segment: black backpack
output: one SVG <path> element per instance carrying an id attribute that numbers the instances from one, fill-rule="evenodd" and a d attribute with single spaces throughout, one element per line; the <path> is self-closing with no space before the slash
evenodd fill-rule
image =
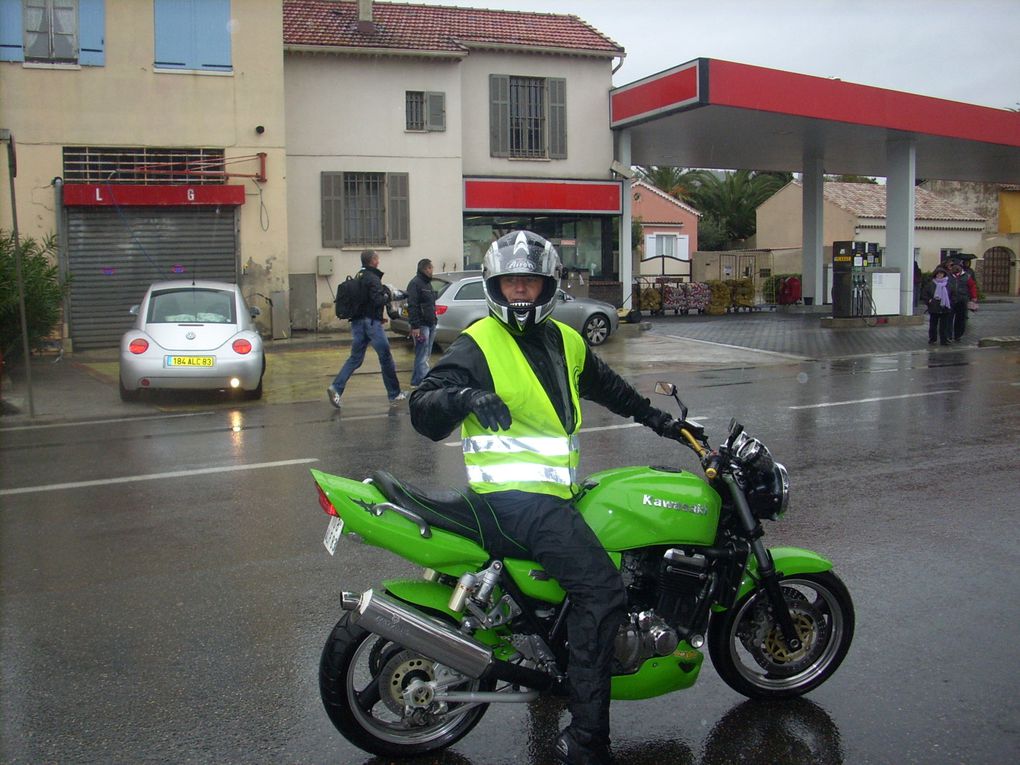
<path id="1" fill-rule="evenodd" d="M 363 314 L 364 287 L 360 270 L 354 277 L 349 276 L 338 286 L 335 301 L 335 315 L 341 319 L 351 319 Z"/>

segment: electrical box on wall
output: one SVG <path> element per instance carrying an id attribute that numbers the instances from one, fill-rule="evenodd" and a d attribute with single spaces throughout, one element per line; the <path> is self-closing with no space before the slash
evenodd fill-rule
<path id="1" fill-rule="evenodd" d="M 329 255 L 321 255 L 317 257 L 317 275 L 322 276 L 331 276 L 334 272 L 334 267 L 333 256 Z"/>

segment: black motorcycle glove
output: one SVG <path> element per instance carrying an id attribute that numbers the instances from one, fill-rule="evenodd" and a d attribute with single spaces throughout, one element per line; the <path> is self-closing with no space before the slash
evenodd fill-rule
<path id="1" fill-rule="evenodd" d="M 470 388 L 465 388 L 456 395 L 465 415 L 473 413 L 485 429 L 496 431 L 501 430 L 509 430 L 512 420 L 510 412 L 504 401 L 494 392 Z"/>
<path id="2" fill-rule="evenodd" d="M 681 429 L 686 429 L 699 442 L 704 440 L 704 428 L 691 422 L 678 420 L 667 413 L 657 409 L 653 408 L 639 421 L 644 425 L 648 427 L 660 436 L 681 442 L 686 442 L 681 433 Z"/>

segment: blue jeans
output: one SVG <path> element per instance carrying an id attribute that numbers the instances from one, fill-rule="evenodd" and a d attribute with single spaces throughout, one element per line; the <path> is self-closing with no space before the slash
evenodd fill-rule
<path id="1" fill-rule="evenodd" d="M 351 320 L 352 342 L 351 353 L 332 383 L 340 395 L 342 395 L 348 380 L 363 363 L 366 350 L 370 344 L 378 355 L 384 383 L 390 401 L 401 392 L 390 347 L 381 321 L 364 318 Z"/>
<path id="2" fill-rule="evenodd" d="M 436 326 L 422 325 L 419 329 L 421 334 L 415 342 L 415 351 L 414 366 L 411 381 L 412 386 L 420 385 L 429 371 L 429 360 L 435 338 Z"/>

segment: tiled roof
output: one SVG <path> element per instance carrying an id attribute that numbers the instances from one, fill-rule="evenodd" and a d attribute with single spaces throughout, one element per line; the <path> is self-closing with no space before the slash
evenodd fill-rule
<path id="1" fill-rule="evenodd" d="M 823 191 L 825 200 L 859 217 L 866 218 L 886 218 L 886 186 L 877 184 L 837 182 L 824 182 Z M 915 219 L 965 221 L 985 221 L 982 217 L 972 211 L 961 208 L 919 187 L 915 187 Z"/>
<path id="2" fill-rule="evenodd" d="M 469 47 L 492 45 L 566 51 L 598 56 L 623 56 L 623 48 L 576 16 L 544 13 L 373 2 L 374 31 L 359 32 L 358 3 L 326 0 L 283 0 L 283 33 L 285 46 L 312 46 L 383 49 L 462 55 Z"/>
<path id="3" fill-rule="evenodd" d="M 642 180 L 637 180 L 632 183 L 632 189 L 642 188 L 648 190 L 672 205 L 689 212 L 700 218 L 703 215 L 697 210 L 681 200 L 663 191 L 649 182 Z M 671 223 L 676 221 L 655 221 L 647 220 L 646 223 Z"/>

